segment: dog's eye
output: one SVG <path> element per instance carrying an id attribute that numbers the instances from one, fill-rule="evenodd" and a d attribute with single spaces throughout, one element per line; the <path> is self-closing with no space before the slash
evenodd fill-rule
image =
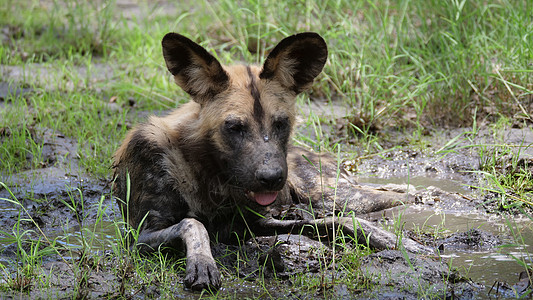
<path id="1" fill-rule="evenodd" d="M 246 127 L 245 123 L 240 120 L 226 120 L 224 126 L 227 132 L 229 132 L 231 134 L 238 134 L 242 136 L 246 133 Z"/>
<path id="2" fill-rule="evenodd" d="M 272 126 L 275 132 L 283 132 L 289 130 L 290 124 L 288 118 L 284 117 L 282 118 L 280 118 L 274 121 Z"/>

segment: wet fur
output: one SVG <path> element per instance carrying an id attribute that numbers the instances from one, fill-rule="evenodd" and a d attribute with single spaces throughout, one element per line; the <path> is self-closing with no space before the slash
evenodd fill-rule
<path id="1" fill-rule="evenodd" d="M 220 275 L 210 249 L 208 233 L 220 240 L 228 240 L 246 228 L 244 221 L 258 232 L 271 231 L 288 231 L 309 224 L 322 224 L 326 229 L 336 225 L 333 219 L 282 222 L 270 219 L 262 219 L 243 207 L 268 215 L 271 208 L 300 203 L 311 203 L 315 206 L 331 212 L 344 205 L 356 212 L 360 202 L 373 209 L 381 208 L 370 192 L 360 188 L 355 194 L 350 182 L 337 173 L 337 166 L 332 159 L 289 145 L 291 133 L 295 123 L 295 97 L 310 86 L 325 64 L 327 56 L 327 48 L 323 39 L 316 33 L 301 33 L 282 40 L 270 53 L 262 67 L 244 65 L 224 66 L 199 45 L 176 33 L 169 33 L 162 39 L 163 55 L 176 83 L 191 96 L 193 100 L 163 117 L 153 117 L 129 132 L 114 157 L 115 177 L 115 194 L 119 199 L 123 215 L 131 226 L 140 229 L 137 245 L 141 251 L 153 251 L 162 247 L 185 248 L 187 255 L 186 286 L 195 290 L 220 288 Z M 260 205 L 250 198 L 250 192 L 257 194 L 268 193 L 278 191 L 275 203 L 265 207 Z M 338 185 L 337 199 L 343 199 L 337 205 L 331 189 L 323 187 Z M 338 219 L 348 228 L 351 219 Z M 390 199 L 396 199 L 394 194 L 382 202 L 389 205 Z M 393 244 L 396 238 L 387 235 L 386 239 Z M 351 234 L 357 232 L 352 223 Z"/>
<path id="2" fill-rule="evenodd" d="M 217 233 L 221 239 L 229 238 L 239 222 L 235 218 L 236 207 L 249 206 L 258 210 L 264 208 L 250 199 L 249 192 L 260 193 L 278 192 L 276 204 L 287 203 L 292 199 L 287 180 L 289 169 L 287 158 L 291 133 L 295 120 L 295 96 L 309 86 L 322 69 L 327 57 L 327 48 L 323 39 L 315 33 L 303 33 L 284 39 L 270 54 L 263 67 L 242 65 L 223 66 L 201 46 L 176 33 L 169 33 L 162 39 L 163 53 L 168 69 L 174 76 L 175 82 L 194 99 L 163 118 L 153 117 L 129 132 L 115 156 L 115 191 L 125 217 L 133 228 L 141 227 L 137 244 L 142 251 L 151 251 L 162 246 L 179 247 L 184 243 L 187 253 L 187 274 L 185 285 L 194 289 L 215 288 L 220 287 L 220 276 L 210 251 L 206 227 L 212 233 Z M 128 178 L 131 183 L 129 190 L 127 186 Z"/>

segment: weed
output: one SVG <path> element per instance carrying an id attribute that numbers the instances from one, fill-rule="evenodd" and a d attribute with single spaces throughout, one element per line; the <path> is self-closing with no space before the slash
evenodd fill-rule
<path id="1" fill-rule="evenodd" d="M 482 160 L 481 167 L 481 171 L 475 172 L 484 175 L 487 185 L 476 188 L 497 194 L 499 196 L 494 199 L 499 199 L 497 206 L 502 209 L 508 209 L 517 205 L 533 205 L 533 178 L 531 170 L 531 163 L 526 159 L 520 157 L 520 150 L 528 148 L 523 145 L 519 145 L 515 147 L 504 144 L 500 145 L 493 145 L 490 149 L 485 146 L 480 146 L 480 156 Z"/>

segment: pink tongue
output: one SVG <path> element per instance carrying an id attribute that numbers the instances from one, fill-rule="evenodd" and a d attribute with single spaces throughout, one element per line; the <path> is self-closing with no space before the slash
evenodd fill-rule
<path id="1" fill-rule="evenodd" d="M 278 192 L 268 192 L 266 193 L 255 193 L 254 196 L 256 202 L 261 205 L 266 206 L 274 202 L 276 199 Z"/>

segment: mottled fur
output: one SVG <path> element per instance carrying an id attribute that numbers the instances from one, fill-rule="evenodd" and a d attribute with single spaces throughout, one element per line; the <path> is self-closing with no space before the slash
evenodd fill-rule
<path id="1" fill-rule="evenodd" d="M 334 226 L 334 219 L 289 222 L 267 221 L 248 211 L 245 206 L 266 215 L 271 207 L 295 203 L 309 203 L 332 212 L 338 208 L 349 209 L 358 212 L 358 203 L 365 203 L 373 209 L 379 209 L 381 204 L 362 188 L 355 192 L 349 189 L 352 185 L 338 173 L 334 160 L 289 145 L 289 141 L 295 121 L 295 97 L 310 86 L 325 64 L 327 57 L 327 48 L 323 39 L 316 33 L 301 33 L 282 40 L 270 53 L 262 67 L 245 65 L 223 66 L 201 46 L 176 33 L 169 33 L 162 40 L 165 61 L 177 84 L 191 96 L 193 100 L 164 117 L 153 117 L 129 132 L 114 157 L 115 175 L 115 193 L 120 200 L 123 215 L 132 227 L 141 227 L 137 243 L 142 251 L 149 251 L 165 246 L 179 248 L 184 244 L 187 252 L 187 267 L 185 285 L 193 289 L 219 288 L 220 276 L 210 250 L 208 232 L 222 240 L 234 236 L 233 232 L 247 227 L 242 226 L 244 217 L 253 230 L 255 223 L 259 233 L 268 228 L 284 231 L 307 224 Z M 337 189 L 338 202 L 330 187 L 339 184 L 345 187 Z M 386 235 L 385 240 L 395 243 L 396 237 Z M 389 205 L 395 194 L 382 201 Z M 341 221 L 348 228 L 352 219 Z M 128 177 L 131 186 L 128 193 Z"/>
<path id="2" fill-rule="evenodd" d="M 128 134 L 115 155 L 115 192 L 120 201 L 124 216 L 133 227 L 141 225 L 138 243 L 143 251 L 163 246 L 179 247 L 184 241 L 187 249 L 188 267 L 186 285 L 196 289 L 220 286 L 220 279 L 210 252 L 208 241 L 203 241 L 203 246 L 195 250 L 187 240 L 193 235 L 205 235 L 205 227 L 218 232 L 221 238 L 228 237 L 236 225 L 231 221 L 238 205 L 262 209 L 253 197 L 271 197 L 277 192 L 276 203 L 289 203 L 292 198 L 286 181 L 288 174 L 287 156 L 292 128 L 295 122 L 295 96 L 309 86 L 322 69 L 328 56 L 325 41 L 315 33 L 303 33 L 284 39 L 270 54 L 263 67 L 242 65 L 223 66 L 201 46 L 178 34 L 168 33 L 162 42 L 165 61 L 177 84 L 194 99 L 165 117 L 151 117 L 147 123 L 138 126 Z M 131 184 L 128 196 L 126 183 L 128 176 Z"/>

